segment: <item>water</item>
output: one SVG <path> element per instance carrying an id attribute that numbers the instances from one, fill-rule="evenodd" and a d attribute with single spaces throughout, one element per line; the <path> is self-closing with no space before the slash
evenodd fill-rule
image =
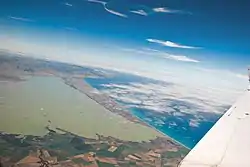
<path id="1" fill-rule="evenodd" d="M 85 95 L 63 83 L 61 79 L 53 77 L 32 77 L 27 81 L 14 83 L 16 82 L 2 83 L 0 85 L 0 93 L 1 97 L 0 102 L 0 131 L 16 134 L 31 135 L 44 135 L 49 131 L 44 127 L 49 126 L 52 128 L 58 127 L 79 135 L 85 137 L 96 138 L 96 133 L 106 136 L 113 136 L 125 140 L 138 141 L 154 139 L 159 133 L 142 125 L 131 123 L 123 123 L 128 121 L 124 118 L 108 111 L 103 107 L 96 103 Z M 140 130 L 140 134 L 136 133 Z"/>
<path id="2" fill-rule="evenodd" d="M 201 118 L 204 118 L 199 121 L 199 125 L 195 126 L 190 126 L 190 121 L 198 117 L 196 115 L 189 114 L 187 113 L 182 113 L 181 115 L 175 114 L 182 112 L 178 108 L 179 104 L 180 105 L 178 100 L 173 101 L 173 106 L 174 112 L 169 112 L 163 113 L 155 112 L 154 110 L 150 110 L 142 108 L 138 105 L 131 104 L 131 103 L 118 100 L 113 98 L 122 105 L 126 106 L 131 112 L 134 115 L 153 127 L 165 134 L 189 148 L 193 148 L 197 143 L 213 125 L 217 121 L 220 116 L 215 114 L 209 113 L 201 113 Z M 132 83 L 138 83 L 145 84 L 152 83 L 156 84 L 160 82 L 150 79 L 127 74 L 117 73 L 115 76 L 107 78 L 85 78 L 85 81 L 95 88 L 101 91 L 104 91 L 108 89 L 113 89 L 109 87 L 105 87 L 106 84 L 111 84 L 128 85 Z"/>
<path id="3" fill-rule="evenodd" d="M 165 134 L 189 148 L 193 148 L 197 143 L 205 134 L 212 126 L 215 123 L 212 121 L 203 122 L 196 128 L 190 127 L 188 121 L 189 120 L 188 116 L 185 116 L 184 119 L 179 119 L 179 117 L 173 116 L 169 116 L 164 120 L 165 124 L 160 126 L 155 123 L 158 120 L 157 115 L 155 120 L 153 121 L 148 121 L 149 116 L 145 115 L 145 110 L 136 108 L 133 108 L 132 111 L 133 114 L 138 117 L 142 120 L 155 128 Z M 168 123 L 170 122 L 175 122 L 177 126 L 170 127 Z"/>

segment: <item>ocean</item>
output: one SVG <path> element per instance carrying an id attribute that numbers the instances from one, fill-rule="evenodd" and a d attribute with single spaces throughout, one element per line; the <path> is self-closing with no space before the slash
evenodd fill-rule
<path id="1" fill-rule="evenodd" d="M 206 113 L 208 115 L 203 115 L 199 116 L 186 113 L 182 113 L 178 106 L 181 105 L 177 98 L 174 102 L 173 107 L 174 111 L 161 113 L 154 111 L 154 109 L 148 109 L 144 108 L 140 105 L 136 105 L 136 104 L 132 102 L 128 102 L 120 100 L 114 96 L 112 96 L 112 92 L 116 91 L 113 87 L 108 87 L 105 85 L 118 85 L 123 86 L 121 90 L 127 85 L 135 83 L 146 84 L 150 83 L 155 84 L 162 84 L 162 81 L 158 81 L 147 78 L 137 76 L 128 74 L 121 73 L 117 73 L 111 77 L 95 78 L 85 78 L 84 80 L 93 87 L 97 89 L 102 92 L 110 91 L 110 97 L 112 98 L 122 105 L 129 109 L 130 113 L 139 118 L 143 121 L 166 135 L 182 144 L 190 149 L 194 147 L 199 141 L 221 116 L 221 115 L 212 114 Z M 199 117 L 199 123 L 195 126 L 191 126 L 191 121 L 198 117 Z M 129 95 L 130 91 L 125 93 Z M 168 83 L 164 83 L 167 85 Z"/>

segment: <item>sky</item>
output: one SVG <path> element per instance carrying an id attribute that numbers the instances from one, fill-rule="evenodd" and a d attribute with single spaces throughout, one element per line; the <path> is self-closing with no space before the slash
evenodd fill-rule
<path id="1" fill-rule="evenodd" d="M 20 1 L 12 0 L 3 0 L 0 7 L 0 49 L 21 53 L 26 56 L 30 56 L 89 66 L 106 68 L 135 74 L 196 87 L 223 89 L 240 93 L 247 88 L 247 68 L 250 64 L 250 9 L 250 2 L 242 0 L 237 1 L 193 0 L 108 0 L 104 1 L 100 0 L 24 0 Z"/>

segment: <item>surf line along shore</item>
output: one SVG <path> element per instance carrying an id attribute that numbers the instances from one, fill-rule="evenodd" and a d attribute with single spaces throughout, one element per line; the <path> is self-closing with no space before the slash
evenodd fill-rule
<path id="1" fill-rule="evenodd" d="M 65 79 L 64 77 L 64 80 L 65 84 L 66 84 L 75 89 L 76 89 L 82 93 L 83 93 L 93 100 L 97 103 L 101 105 L 111 112 L 114 113 L 115 113 L 124 117 L 129 121 L 140 124 L 144 126 L 146 126 L 156 131 L 160 134 L 161 137 L 167 137 L 169 140 L 182 146 L 189 150 L 190 150 L 190 148 L 178 141 L 164 133 L 159 130 L 153 126 L 146 123 L 140 118 L 138 116 L 131 114 L 132 113 L 126 110 L 128 109 L 125 109 L 116 102 L 109 97 L 109 96 L 99 92 L 96 88 L 94 88 L 85 81 L 84 78 L 78 79 L 80 78 L 75 78 Z M 112 106 L 110 105 L 112 102 Z"/>

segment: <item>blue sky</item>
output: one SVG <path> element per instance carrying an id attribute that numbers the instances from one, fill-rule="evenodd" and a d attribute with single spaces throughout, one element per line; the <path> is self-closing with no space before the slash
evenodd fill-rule
<path id="1" fill-rule="evenodd" d="M 108 1 L 88 0 L 42 0 L 24 0 L 20 1 L 9 0 L 1 1 L 0 12 L 0 48 L 23 53 L 34 56 L 79 64 L 102 67 L 140 74 L 159 79 L 192 84 L 204 84 L 239 89 L 244 89 L 246 84 L 246 69 L 250 63 L 250 38 L 250 18 L 249 1 L 237 1 L 193 0 L 186 1 L 182 0 L 112 0 Z"/>

